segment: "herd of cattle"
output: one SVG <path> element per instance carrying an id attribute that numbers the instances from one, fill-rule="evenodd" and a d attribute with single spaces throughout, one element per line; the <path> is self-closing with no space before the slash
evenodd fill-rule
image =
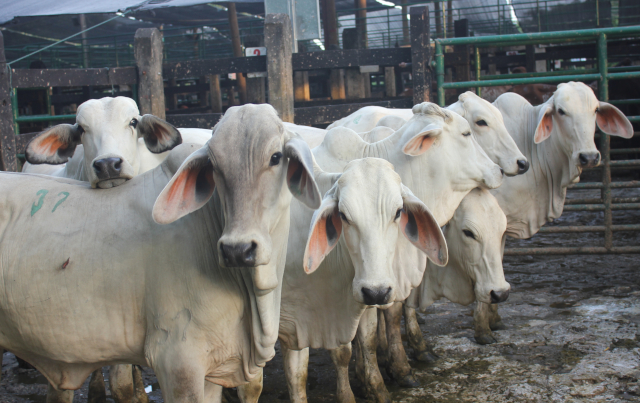
<path id="1" fill-rule="evenodd" d="M 90 390 L 105 395 L 101 366 L 110 365 L 111 396 L 118 402 L 145 401 L 136 364 L 153 368 L 166 402 L 220 402 L 223 388 L 236 387 L 242 402 L 257 402 L 262 388 L 262 368 L 274 355 L 276 341 L 280 342 L 291 401 L 305 402 L 309 348 L 328 348 L 337 370 L 337 401 L 355 402 L 347 376 L 353 340 L 357 345 L 356 371 L 372 401 L 390 402 L 378 365 L 377 350 L 388 374 L 403 387 L 417 386 L 401 340 L 401 320 L 404 312 L 408 344 L 418 361 L 438 359 L 418 327 L 415 309 L 424 310 L 441 297 L 465 305 L 475 302 L 475 340 L 482 344 L 495 342 L 492 331 L 503 327 L 495 304 L 507 300 L 510 288 L 503 275 L 502 260 L 506 235 L 526 239 L 562 213 L 567 186 L 579 180 L 581 169 L 598 165 L 601 157 L 593 141 L 596 125 L 607 134 L 632 138 L 633 126 L 615 106 L 597 100 L 590 87 L 572 82 L 560 85 L 549 101 L 534 107 L 518 94 L 504 93 L 492 104 L 468 92 L 447 109 L 425 102 L 407 110 L 366 107 L 322 130 L 282 122 L 270 105 L 247 105 L 230 108 L 212 130 L 178 129 L 151 115 L 141 116 L 134 101 L 122 97 L 88 101 L 79 107 L 75 125 L 55 125 L 29 142 L 23 173 L 0 173 L 0 346 L 34 365 L 50 382 L 48 402 L 71 402 L 75 390 L 92 374 Z"/>

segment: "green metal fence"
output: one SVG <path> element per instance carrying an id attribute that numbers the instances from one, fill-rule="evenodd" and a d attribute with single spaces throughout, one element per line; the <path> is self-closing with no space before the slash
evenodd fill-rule
<path id="1" fill-rule="evenodd" d="M 437 84 L 437 98 L 439 105 L 444 106 L 445 100 L 445 89 L 478 88 L 482 87 L 542 83 L 555 83 L 571 81 L 598 81 L 599 97 L 601 101 L 609 101 L 609 80 L 640 78 L 640 68 L 636 66 L 621 68 L 608 68 L 607 41 L 616 38 L 625 38 L 640 37 L 640 26 L 625 27 L 581 30 L 572 31 L 441 39 L 435 40 L 435 53 Z M 640 246 L 613 246 L 613 231 L 639 231 L 640 226 L 636 224 L 614 225 L 612 211 L 617 210 L 633 210 L 640 209 L 640 198 L 612 198 L 612 189 L 633 188 L 640 188 L 640 181 L 611 182 L 611 168 L 631 168 L 640 166 L 640 160 L 621 160 L 611 161 L 610 137 L 603 133 L 599 133 L 601 158 L 602 182 L 591 182 L 572 184 L 568 189 L 601 189 L 601 198 L 567 200 L 564 211 L 604 211 L 604 224 L 599 226 L 571 226 L 543 227 L 539 233 L 578 232 L 604 232 L 604 245 L 592 247 L 560 247 L 516 248 L 506 249 L 504 254 L 511 255 L 538 254 L 627 253 L 640 253 Z M 505 76 L 480 76 L 480 47 L 515 46 L 533 44 L 567 43 L 565 42 L 593 42 L 597 49 L 597 68 L 592 69 L 573 70 L 566 72 L 531 73 Z M 444 50 L 447 45 L 470 45 L 475 46 L 476 81 L 445 83 Z M 639 99 L 612 102 L 618 105 L 640 103 Z M 616 150 L 619 153 L 635 153 L 637 149 Z M 631 122 L 640 122 L 640 116 L 628 116 Z"/>

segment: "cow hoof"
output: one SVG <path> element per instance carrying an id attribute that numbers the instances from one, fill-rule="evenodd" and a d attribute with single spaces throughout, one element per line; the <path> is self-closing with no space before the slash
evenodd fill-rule
<path id="1" fill-rule="evenodd" d="M 484 335 L 475 336 L 475 339 L 478 344 L 483 345 L 492 344 L 497 342 L 497 341 L 492 335 L 488 334 L 482 334 Z"/>
<path id="2" fill-rule="evenodd" d="M 414 356 L 415 360 L 425 363 L 435 363 L 439 358 L 436 354 L 429 351 L 423 351 Z"/>
<path id="3" fill-rule="evenodd" d="M 398 379 L 396 379 L 396 381 L 400 387 L 405 388 L 415 388 L 420 386 L 420 384 L 411 373 L 410 373 L 405 376 Z"/>
<path id="4" fill-rule="evenodd" d="M 506 326 L 501 320 L 490 325 L 490 329 L 493 331 L 504 330 L 508 328 Z"/>

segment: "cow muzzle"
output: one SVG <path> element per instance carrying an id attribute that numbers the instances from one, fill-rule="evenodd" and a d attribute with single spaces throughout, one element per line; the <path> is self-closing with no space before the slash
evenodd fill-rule
<path id="1" fill-rule="evenodd" d="M 517 160 L 518 172 L 517 174 L 519 175 L 523 174 L 527 172 L 530 166 L 529 162 L 526 160 Z"/>
<path id="2" fill-rule="evenodd" d="M 372 306 L 377 305 L 385 305 L 389 303 L 391 299 L 392 293 L 392 287 L 380 287 L 372 288 L 362 287 L 361 290 L 364 303 L 366 305 Z"/>
<path id="3" fill-rule="evenodd" d="M 500 303 L 506 301 L 508 298 L 510 291 L 508 288 L 507 290 L 503 291 L 493 291 L 493 289 L 490 293 L 491 303 L 494 304 Z"/>
<path id="4" fill-rule="evenodd" d="M 581 168 L 589 168 L 598 166 L 600 162 L 600 153 L 596 151 L 597 152 L 583 152 L 579 153 L 578 158 Z"/>
<path id="5" fill-rule="evenodd" d="M 96 158 L 91 164 L 92 175 L 89 175 L 92 186 L 104 189 L 118 186 L 130 179 L 133 178 L 134 174 L 132 167 L 124 160 L 120 157 L 111 155 L 112 156 L 104 156 Z"/>
<path id="6" fill-rule="evenodd" d="M 254 241 L 246 243 L 231 243 L 229 244 L 220 242 L 220 253 L 226 267 L 256 267 L 257 252 L 258 244 Z"/>

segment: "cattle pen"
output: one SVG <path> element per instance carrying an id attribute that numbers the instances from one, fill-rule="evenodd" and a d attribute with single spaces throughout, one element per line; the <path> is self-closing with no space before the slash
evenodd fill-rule
<path id="1" fill-rule="evenodd" d="M 607 46 L 608 41 L 618 38 L 636 38 L 640 36 L 640 26 L 624 27 L 568 31 L 441 39 L 435 39 L 435 53 L 437 84 L 437 102 L 444 107 L 446 89 L 478 88 L 478 94 L 481 87 L 546 83 L 559 83 L 571 81 L 597 81 L 600 101 L 609 101 L 609 80 L 640 78 L 640 66 L 608 67 Z M 640 182 L 636 180 L 611 182 L 611 168 L 637 169 L 640 165 L 640 159 L 611 160 L 611 155 L 637 155 L 639 148 L 622 148 L 611 151 L 609 135 L 599 132 L 599 148 L 602 155 L 602 164 L 596 168 L 602 170 L 602 182 L 573 183 L 569 186 L 568 190 L 600 189 L 601 198 L 590 198 L 568 199 L 563 211 L 604 211 L 603 225 L 578 226 L 547 226 L 540 229 L 540 233 L 574 233 L 595 232 L 604 233 L 603 246 L 513 248 L 505 249 L 505 255 L 640 253 L 640 246 L 613 246 L 613 232 L 622 231 L 640 231 L 640 224 L 623 224 L 613 225 L 612 218 L 614 210 L 635 210 L 640 208 L 640 197 L 612 197 L 612 189 L 640 188 Z M 481 76 L 481 47 L 489 47 L 534 45 L 554 43 L 575 43 L 577 42 L 595 43 L 597 67 L 556 72 L 525 73 L 508 75 L 508 79 L 501 75 Z M 445 82 L 444 50 L 446 46 L 465 47 L 473 46 L 476 81 Z M 610 101 L 615 105 L 640 104 L 640 99 L 622 99 Z M 627 116 L 631 122 L 640 122 L 640 116 Z"/>

